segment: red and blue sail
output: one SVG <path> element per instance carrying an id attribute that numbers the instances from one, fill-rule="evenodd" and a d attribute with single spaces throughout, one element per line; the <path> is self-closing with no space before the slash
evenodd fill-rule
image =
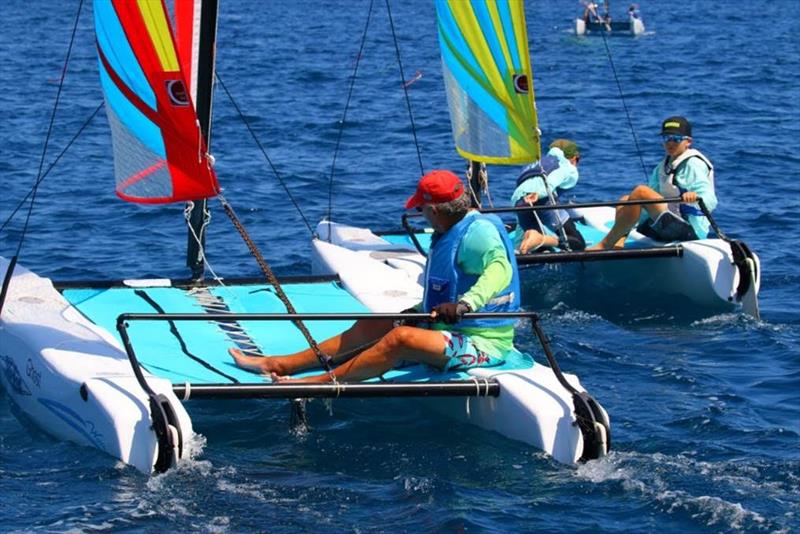
<path id="1" fill-rule="evenodd" d="M 117 196 L 125 200 L 140 203 L 165 203 L 207 198 L 217 195 L 219 187 L 200 128 L 193 102 L 192 73 L 187 71 L 191 64 L 191 44 L 178 46 L 163 0 L 94 0 L 94 15 L 101 84 L 103 88 L 107 113 L 112 132 Z M 191 43 L 191 31 L 180 37 L 183 43 Z M 192 16 L 192 10 L 183 8 L 179 16 Z M 192 28 L 191 20 L 182 26 Z M 181 0 L 182 3 L 192 4 L 191 0 Z"/>

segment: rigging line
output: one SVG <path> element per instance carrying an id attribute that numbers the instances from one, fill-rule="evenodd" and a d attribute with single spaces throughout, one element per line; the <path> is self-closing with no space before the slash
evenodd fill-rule
<path id="1" fill-rule="evenodd" d="M 400 73 L 400 79 L 403 89 L 413 136 L 420 169 L 420 176 L 425 175 L 424 171 L 419 144 L 417 137 L 415 125 L 407 86 L 405 82 L 405 78 L 401 58 L 400 51 L 390 6 L 389 0 L 385 0 L 389 20 L 396 53 L 397 61 Z"/>
<path id="2" fill-rule="evenodd" d="M 226 199 L 220 194 L 218 198 L 225 212 L 242 238 L 269 282 L 275 289 L 275 294 L 281 301 L 289 314 L 297 314 L 296 310 L 258 248 L 252 240 Z M 292 319 L 292 323 L 298 328 L 304 337 L 325 371 L 329 374 L 332 382 L 336 384 L 336 379 L 331 365 L 333 358 L 322 351 L 301 319 Z"/>
<path id="3" fill-rule="evenodd" d="M 228 89 L 217 71 L 215 74 L 217 80 L 223 89 L 236 110 L 240 118 L 243 122 L 257 145 L 268 164 L 292 203 L 304 222 L 312 236 L 314 232 L 309 222 L 305 216 L 298 203 L 291 193 L 288 187 L 280 175 L 276 167 L 266 152 L 246 117 Z"/>
<path id="4" fill-rule="evenodd" d="M 206 255 L 205 248 L 200 239 L 191 222 L 191 213 L 194 206 L 194 202 L 188 201 L 184 209 L 184 217 L 189 233 L 196 242 L 198 246 L 198 255 L 205 267 L 211 274 L 213 279 L 219 284 L 220 290 L 225 292 L 231 299 L 239 302 L 239 298 L 226 284 L 223 278 L 217 274 L 212 264 Z M 205 211 L 206 218 L 204 219 L 203 228 L 210 224 L 211 218 L 211 211 L 207 209 Z"/>
<path id="5" fill-rule="evenodd" d="M 184 209 L 184 218 L 191 236 L 193 237 L 198 245 L 198 253 L 199 257 L 203 262 L 206 268 L 211 272 L 213 279 L 219 283 L 222 287 L 227 288 L 223 282 L 222 278 L 218 276 L 205 254 L 205 248 L 198 234 L 191 223 L 191 213 L 194 207 L 194 201 L 188 201 Z M 211 218 L 211 214 L 210 210 L 205 210 L 205 214 L 206 216 L 200 232 L 202 234 L 205 228 L 210 222 Z"/>
<path id="6" fill-rule="evenodd" d="M 370 0 L 367 17 L 361 41 L 350 82 L 347 98 L 338 133 L 332 160 L 329 182 L 329 187 L 328 210 L 327 219 L 329 223 L 328 240 L 330 243 L 332 238 L 330 228 L 330 224 L 332 217 L 333 182 L 334 178 L 336 161 L 345 124 L 347 115 L 353 92 L 358 70 L 368 31 L 374 0 Z"/>
<path id="7" fill-rule="evenodd" d="M 93 112 L 73 136 L 63 149 L 49 166 L 45 172 L 38 178 L 34 185 L 23 198 L 19 202 L 12 212 L 0 227 L 0 233 L 9 224 L 19 210 L 33 193 L 34 189 L 45 179 L 77 139 L 91 122 L 99 111 L 104 106 L 104 102 L 100 102 Z"/>
<path id="8" fill-rule="evenodd" d="M 0 289 L 0 313 L 3 307 L 12 275 L 20 254 L 23 243 L 26 235 L 35 201 L 38 190 L 38 186 L 41 182 L 43 168 L 49 142 L 52 133 L 59 102 L 63 87 L 79 21 L 83 3 L 83 0 L 80 0 L 77 10 L 64 63 L 58 88 L 45 139 L 34 185 L 30 197 L 30 204 L 25 219 L 20 237 L 14 256 L 11 258 Z"/>
<path id="9" fill-rule="evenodd" d="M 647 181 L 648 175 L 636 134 L 633 126 L 631 117 L 623 92 L 621 85 L 610 50 L 605 32 L 601 32 L 601 34 L 607 55 L 618 90 L 620 97 L 634 142 L 636 149 L 637 155 L 639 159 L 645 179 Z"/>
<path id="10" fill-rule="evenodd" d="M 37 194 L 49 142 L 51 136 L 61 94 L 62 94 L 64 83 L 79 21 L 82 8 L 83 0 L 80 0 L 76 14 L 73 26 L 66 56 L 64 62 L 57 92 L 48 127 L 37 172 L 37 178 L 33 188 L 29 206 L 16 252 L 14 256 L 19 256 L 21 249 L 28 227 Z"/>

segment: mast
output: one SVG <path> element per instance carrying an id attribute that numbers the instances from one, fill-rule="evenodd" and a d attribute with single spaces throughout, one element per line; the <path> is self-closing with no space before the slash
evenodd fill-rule
<path id="1" fill-rule="evenodd" d="M 218 0 L 200 0 L 201 5 L 199 29 L 199 42 L 196 73 L 197 79 L 195 103 L 197 115 L 200 127 L 207 149 L 210 153 L 211 113 L 212 109 L 216 37 L 218 10 Z M 187 251 L 187 265 L 191 271 L 193 280 L 202 280 L 204 273 L 204 262 L 201 255 L 201 248 L 205 246 L 205 214 L 207 210 L 207 199 L 196 200 L 189 216 L 189 222 L 191 229 L 188 234 Z M 199 237 L 199 242 L 194 235 Z"/>
<path id="2" fill-rule="evenodd" d="M 482 166 L 481 162 L 469 159 L 468 162 L 468 173 L 471 189 L 473 194 L 472 199 L 472 208 L 481 208 L 482 200 L 481 196 L 483 187 L 483 180 L 481 174 Z"/>

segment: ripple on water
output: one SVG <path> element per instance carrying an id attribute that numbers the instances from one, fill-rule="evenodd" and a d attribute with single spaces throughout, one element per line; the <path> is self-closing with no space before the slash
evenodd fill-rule
<path id="1" fill-rule="evenodd" d="M 790 528 L 795 519 L 794 512 L 783 517 L 776 515 L 777 503 L 792 503 L 795 507 L 800 505 L 796 482 L 785 483 L 781 474 L 785 468 L 798 470 L 800 462 L 755 462 L 740 458 L 728 461 L 702 461 L 684 455 L 644 454 L 632 452 L 616 452 L 601 461 L 588 463 L 578 468 L 577 475 L 599 485 L 606 486 L 643 502 L 649 507 L 680 518 L 697 527 L 712 527 L 716 529 L 751 530 L 768 532 Z M 709 487 L 714 487 L 713 495 L 706 493 Z"/>

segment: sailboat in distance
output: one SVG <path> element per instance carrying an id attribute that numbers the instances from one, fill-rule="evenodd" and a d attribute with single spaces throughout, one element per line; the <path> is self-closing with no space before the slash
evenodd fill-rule
<path id="1" fill-rule="evenodd" d="M 395 398 L 422 397 L 433 409 L 542 449 L 564 464 L 597 458 L 609 450 L 608 414 L 585 392 L 575 377 L 533 362 L 528 354 L 514 353 L 502 368 L 438 373 L 418 364 L 391 370 L 379 378 L 359 383 L 299 384 L 275 383 L 235 366 L 227 352 L 233 347 L 250 354 L 283 354 L 313 347 L 324 369 L 331 363 L 314 341 L 343 331 L 356 320 L 398 318 L 399 313 L 375 314 L 375 310 L 391 311 L 402 301 L 388 295 L 367 305 L 334 276 L 277 279 L 224 198 L 209 150 L 218 1 L 175 2 L 172 10 L 159 1 L 93 0 L 100 79 L 112 133 L 117 196 L 126 201 L 153 204 L 190 201 L 188 265 L 192 276 L 184 280 L 132 277 L 125 280 L 54 282 L 23 267 L 16 257 L 0 259 L 0 272 L 5 276 L 0 301 L 0 383 L 25 417 L 53 436 L 98 449 L 148 474 L 167 470 L 191 454 L 195 424 L 190 414 L 190 399 L 273 398 L 288 400 L 301 420 L 304 403 L 295 399 L 352 397 Z M 207 221 L 205 201 L 217 197 L 264 272 L 264 278 L 204 280 L 204 231 Z M 533 322 L 548 354 L 552 357 L 540 328 Z M 533 313 L 519 313 L 519 317 L 536 319 Z"/>

